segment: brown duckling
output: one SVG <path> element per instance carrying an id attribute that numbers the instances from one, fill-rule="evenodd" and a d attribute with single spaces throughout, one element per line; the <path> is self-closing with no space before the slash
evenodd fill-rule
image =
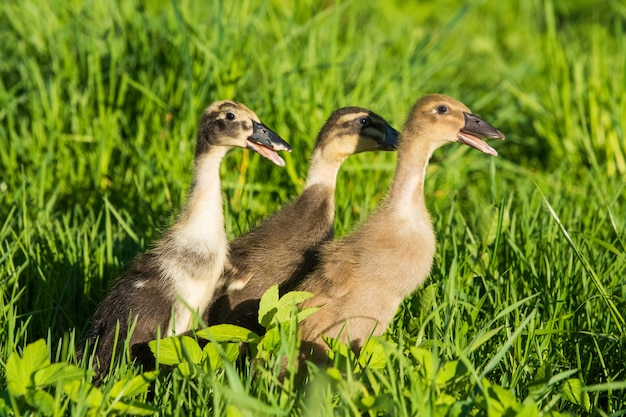
<path id="1" fill-rule="evenodd" d="M 116 329 L 119 325 L 118 347 L 126 339 L 129 326 L 136 321 L 129 343 L 133 357 L 146 355 L 146 342 L 156 338 L 158 334 L 163 337 L 182 333 L 190 329 L 194 311 L 202 313 L 211 299 L 227 258 L 228 245 L 225 231 L 219 173 L 220 162 L 230 148 L 237 147 L 252 149 L 278 165 L 284 166 L 284 161 L 277 155 L 276 150 L 291 150 L 290 146 L 260 121 L 256 114 L 242 104 L 231 101 L 222 101 L 211 104 L 203 113 L 198 127 L 193 180 L 186 202 L 176 222 L 154 245 L 152 249 L 136 258 L 127 272 L 123 274 L 96 310 L 87 337 L 91 346 L 96 345 L 95 354 L 98 361 L 94 367 L 98 373 L 106 373 L 112 360 L 117 353 L 115 346 Z"/>
<path id="2" fill-rule="evenodd" d="M 351 155 L 367 151 L 397 150 L 398 133 L 381 117 L 366 109 L 358 107 L 347 107 L 334 111 L 317 136 L 303 192 L 298 198 L 264 221 L 259 226 L 230 243 L 229 265 L 223 274 L 221 287 L 205 321 L 210 324 L 228 323 L 237 324 L 256 331 L 262 331 L 258 323 L 258 310 L 260 297 L 271 285 L 293 286 L 310 272 L 315 264 L 320 245 L 332 239 L 335 206 L 334 199 L 338 170 L 345 159 Z"/>
<path id="3" fill-rule="evenodd" d="M 442 95 L 426 95 L 413 106 L 401 134 L 396 171 L 390 190 L 378 209 L 351 235 L 324 245 L 320 251 L 320 261 L 314 272 L 305 278 L 295 289 L 313 292 L 315 296 L 303 303 L 302 307 L 321 306 L 319 310 L 301 323 L 302 343 L 301 355 L 322 363 L 325 359 L 325 352 L 328 348 L 321 335 L 339 338 L 358 351 L 369 335 L 381 335 L 392 320 L 401 302 L 421 285 L 429 275 L 435 252 L 436 241 L 430 217 L 425 204 L 423 188 L 426 168 L 432 153 L 441 146 L 450 142 L 461 142 L 495 157 L 497 153 L 480 138 L 504 139 L 504 135 L 494 127 L 471 113 L 467 107 L 455 99 Z"/>

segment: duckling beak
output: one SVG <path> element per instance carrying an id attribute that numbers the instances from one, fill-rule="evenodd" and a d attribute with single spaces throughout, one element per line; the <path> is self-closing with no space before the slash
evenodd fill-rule
<path id="1" fill-rule="evenodd" d="M 398 131 L 391 126 L 387 125 L 385 129 L 385 139 L 379 143 L 379 150 L 394 151 L 398 149 L 398 143 L 400 135 Z"/>
<path id="2" fill-rule="evenodd" d="M 465 124 L 458 133 L 458 141 L 474 148 L 484 153 L 494 156 L 498 155 L 497 151 L 489 146 L 481 138 L 497 139 L 504 140 L 505 137 L 503 133 L 482 119 L 472 114 L 464 112 L 465 120 Z"/>
<path id="3" fill-rule="evenodd" d="M 277 151 L 286 151 L 290 152 L 292 150 L 291 146 L 280 137 L 280 136 L 263 124 L 258 122 L 252 121 L 253 127 L 253 132 L 247 140 L 247 149 L 253 150 L 277 165 L 284 167 L 286 162 L 275 152 Z"/>

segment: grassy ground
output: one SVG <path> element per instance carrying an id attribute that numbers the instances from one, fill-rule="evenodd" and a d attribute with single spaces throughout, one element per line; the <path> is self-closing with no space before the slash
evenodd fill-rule
<path id="1" fill-rule="evenodd" d="M 625 243 L 626 115 L 626 9 L 620 2 L 564 1 L 493 2 L 475 1 L 372 2 L 306 1 L 169 2 L 43 1 L 5 2 L 0 9 L 0 359 L 0 413 L 84 414 L 122 412 L 168 415 L 357 415 L 614 415 L 626 415 L 626 250 Z M 283 355 L 293 355 L 296 341 L 291 327 L 256 361 L 223 362 L 189 361 L 174 371 L 132 380 L 138 370 L 123 363 L 103 387 L 93 389 L 79 367 L 47 364 L 70 359 L 98 302 L 135 254 L 145 249 L 173 220 L 189 186 L 197 116 L 211 101 L 227 98 L 243 101 L 295 148 L 283 170 L 238 149 L 228 155 L 222 166 L 227 231 L 232 237 L 244 232 L 301 190 L 314 135 L 333 109 L 350 104 L 369 107 L 400 128 L 411 105 L 428 91 L 454 95 L 507 135 L 496 160 L 454 144 L 436 152 L 429 168 L 426 191 L 439 242 L 433 273 L 427 284 L 404 302 L 385 338 L 372 345 L 372 362 L 363 369 L 355 358 L 329 372 L 313 369 L 305 389 L 290 377 L 281 382 L 276 377 Z M 339 174 L 336 234 L 345 235 L 380 201 L 393 174 L 394 154 L 363 154 L 348 160 Z"/>

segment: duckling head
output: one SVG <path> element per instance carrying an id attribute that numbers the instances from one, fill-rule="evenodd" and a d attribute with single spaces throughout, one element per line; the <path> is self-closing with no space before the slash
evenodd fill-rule
<path id="1" fill-rule="evenodd" d="M 423 97 L 415 103 L 410 113 L 404 128 L 404 136 L 409 136 L 414 131 L 416 137 L 423 137 L 434 143 L 436 147 L 451 142 L 463 143 L 489 155 L 498 156 L 497 151 L 480 138 L 497 139 L 504 139 L 504 134 L 490 124 L 471 113 L 470 109 L 462 103 L 448 96 L 439 94 L 431 94 Z"/>
<path id="2" fill-rule="evenodd" d="M 389 151 L 397 150 L 398 145 L 399 133 L 383 118 L 370 110 L 359 107 L 344 107 L 333 112 L 318 135 L 315 148 L 323 148 L 325 154 L 332 153 L 342 160 L 350 155 L 363 152 L 380 150 Z"/>
<path id="3" fill-rule="evenodd" d="M 280 166 L 285 166 L 284 160 L 275 151 L 291 151 L 291 146 L 278 135 L 259 120 L 258 116 L 243 104 L 232 101 L 225 100 L 212 103 L 202 114 L 198 129 L 196 152 L 196 157 L 203 154 L 212 146 L 239 147 L 252 150 Z"/>

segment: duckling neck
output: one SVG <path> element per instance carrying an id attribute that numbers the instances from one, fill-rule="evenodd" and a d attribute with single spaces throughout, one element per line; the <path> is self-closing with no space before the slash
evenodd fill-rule
<path id="1" fill-rule="evenodd" d="M 346 157 L 337 156 L 333 158 L 324 157 L 322 149 L 317 149 L 313 154 L 307 176 L 307 181 L 305 185 L 305 189 L 316 184 L 332 188 L 334 190 L 339 169 Z"/>
<path id="2" fill-rule="evenodd" d="M 202 155 L 196 157 L 194 169 L 193 182 L 184 208 L 174 229 L 179 239 L 193 242 L 198 241 L 213 240 L 217 236 L 225 235 L 224 226 L 224 219 L 219 175 L 220 163 L 229 148 L 221 146 L 215 146 Z"/>
<path id="3" fill-rule="evenodd" d="M 435 149 L 424 142 L 416 142 L 414 146 L 399 150 L 395 176 L 389 193 L 388 200 L 389 206 L 406 213 L 408 216 L 413 217 L 416 209 L 426 211 L 424 196 L 424 181 L 429 160 Z"/>
<path id="4" fill-rule="evenodd" d="M 220 163 L 228 148 L 217 146 L 196 157 L 193 182 L 185 205 L 176 223 L 158 245 L 157 250 L 160 254 L 160 266 L 163 276 L 168 282 L 172 297 L 180 298 L 184 302 L 174 301 L 175 313 L 166 332 L 167 336 L 177 333 L 181 333 L 189 329 L 192 322 L 192 311 L 197 310 L 201 313 L 211 299 L 225 262 L 228 246 L 225 232 L 219 174 Z"/>

